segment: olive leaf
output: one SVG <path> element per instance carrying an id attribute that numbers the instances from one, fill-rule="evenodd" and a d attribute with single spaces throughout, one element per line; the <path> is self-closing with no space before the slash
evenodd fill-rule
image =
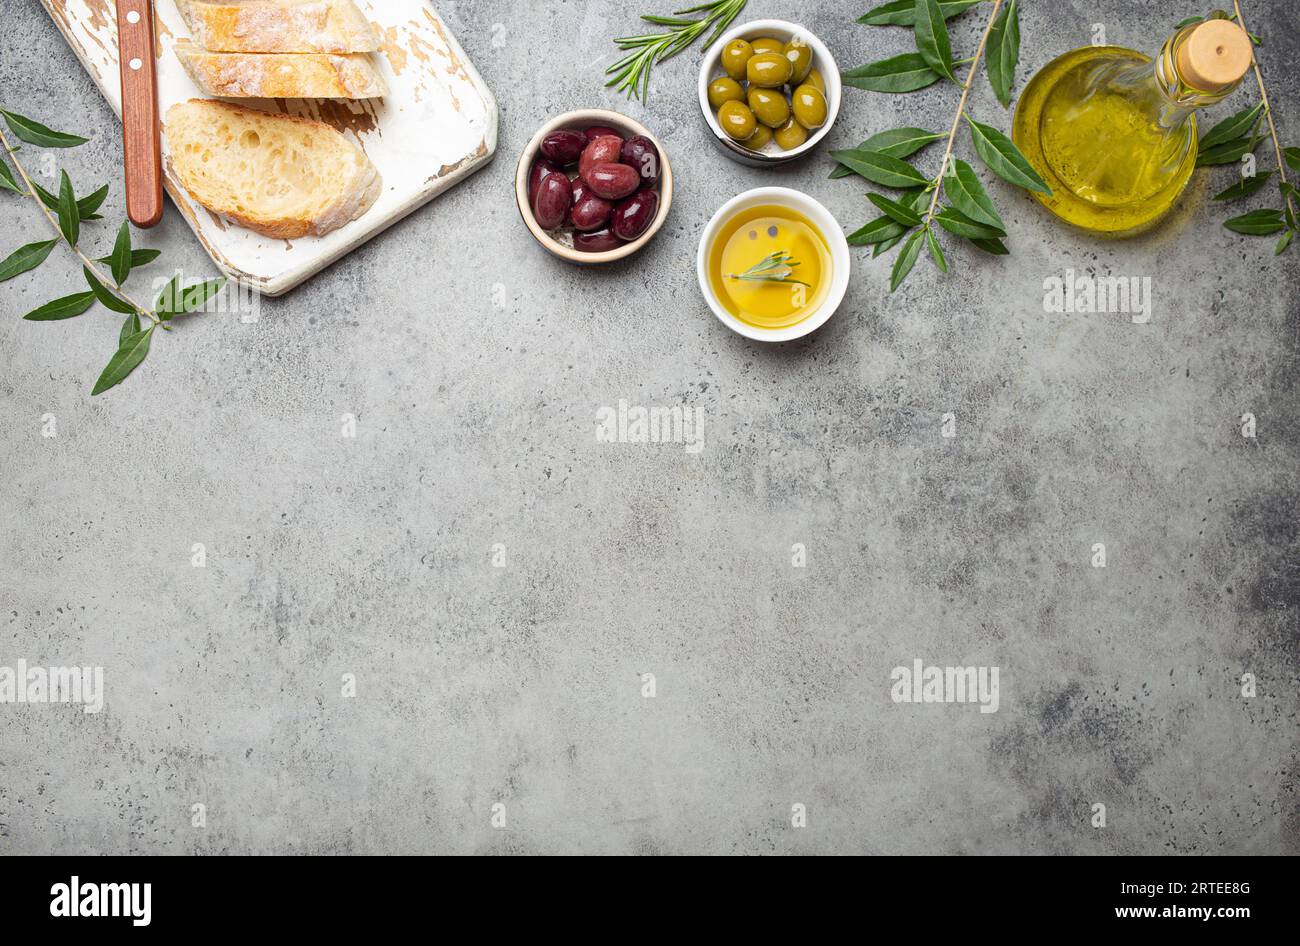
<path id="1" fill-rule="evenodd" d="M 879 152 L 858 150 L 839 150 L 830 152 L 830 156 L 866 179 L 882 186 L 896 188 L 907 188 L 926 185 L 930 182 L 923 174 L 906 161 Z"/>
<path id="2" fill-rule="evenodd" d="M 70 246 L 76 247 L 79 239 L 80 216 L 70 180 L 65 170 L 61 174 L 57 213 L 61 231 Z"/>
<path id="3" fill-rule="evenodd" d="M 58 241 L 51 240 L 28 244 L 18 249 L 7 258 L 0 262 L 0 282 L 6 281 L 38 267 L 48 256 Z"/>
<path id="4" fill-rule="evenodd" d="M 132 312 L 127 317 L 124 322 L 119 334 L 119 347 L 126 342 L 126 340 L 140 331 L 140 321 L 138 313 Z"/>
<path id="5" fill-rule="evenodd" d="M 970 239 L 971 243 L 982 250 L 993 255 L 1009 255 L 1010 251 L 1002 241 L 1001 239 L 993 238 L 985 239 L 981 238 Z"/>
<path id="6" fill-rule="evenodd" d="M 1282 218 L 1282 211 L 1273 209 L 1260 209 L 1225 221 L 1224 226 L 1235 232 L 1248 235 L 1270 235 L 1281 231 L 1287 227 Z"/>
<path id="7" fill-rule="evenodd" d="M 82 221 L 103 219 L 96 212 L 103 204 L 109 192 L 109 185 L 105 185 L 90 194 L 78 200 L 79 215 Z"/>
<path id="8" fill-rule="evenodd" d="M 1020 43 L 1020 30 L 1017 0 L 1011 0 L 1002 10 L 992 26 L 986 49 L 986 68 L 990 84 L 1003 108 L 1009 107 L 1019 55 Z"/>
<path id="9" fill-rule="evenodd" d="M 922 247 L 922 243 L 926 230 L 922 229 L 914 232 L 908 239 L 895 261 L 891 274 L 890 293 L 894 292 L 906 279 L 914 266 Z"/>
<path id="10" fill-rule="evenodd" d="M 203 307 L 207 301 L 218 293 L 226 282 L 225 278 L 219 278 L 202 282 L 182 288 L 178 274 L 163 288 L 154 304 L 154 310 L 159 319 L 166 322 L 178 315 L 193 313 Z"/>
<path id="11" fill-rule="evenodd" d="M 1294 229 L 1290 229 L 1281 238 L 1275 248 L 1275 256 L 1280 255 L 1289 247 L 1296 232 Z"/>
<path id="12" fill-rule="evenodd" d="M 1259 139 L 1252 139 L 1243 137 L 1218 144 L 1198 153 L 1196 163 L 1197 167 L 1213 166 L 1236 163 L 1246 154 L 1254 151 L 1258 144 Z"/>
<path id="13" fill-rule="evenodd" d="M 96 300 L 94 292 L 83 292 L 60 298 L 45 304 L 26 314 L 23 318 L 30 321 L 54 321 L 67 319 L 83 314 L 93 306 Z"/>
<path id="14" fill-rule="evenodd" d="M 930 132 L 923 129 L 911 127 L 903 127 L 880 132 L 867 139 L 855 150 L 866 151 L 875 151 L 896 158 L 906 158 L 932 143 L 946 137 L 942 134 Z M 850 168 L 840 165 L 829 177 L 836 179 L 850 176 L 854 173 Z"/>
<path id="15" fill-rule="evenodd" d="M 103 284 L 88 267 L 83 267 L 83 275 L 92 292 L 101 304 L 113 311 L 121 313 L 128 313 L 136 311 L 133 306 L 120 299 Z"/>
<path id="16" fill-rule="evenodd" d="M 900 240 L 910 228 L 899 223 L 890 217 L 883 216 L 870 222 L 846 238 L 851 245 L 859 246 L 883 244 L 886 250 Z M 897 202 L 913 211 L 919 210 L 929 192 L 924 188 L 918 188 L 902 195 Z"/>
<path id="17" fill-rule="evenodd" d="M 954 158 L 950 167 L 950 172 L 944 176 L 944 190 L 947 197 L 957 209 L 965 216 L 995 230 L 997 235 L 1005 235 L 1006 231 L 1004 224 L 974 169 L 965 161 Z"/>
<path id="18" fill-rule="evenodd" d="M 162 254 L 158 249 L 133 249 L 131 252 L 131 265 L 132 269 L 144 266 L 156 260 Z M 108 265 L 112 263 L 112 256 L 98 257 L 96 262 Z"/>
<path id="19" fill-rule="evenodd" d="M 81 222 L 103 219 L 96 212 L 102 204 L 108 193 L 108 186 L 105 185 L 86 197 L 80 198 L 77 202 Z M 41 201 L 51 210 L 58 212 L 58 198 L 33 180 L 32 185 Z"/>
<path id="20" fill-rule="evenodd" d="M 932 229 L 928 227 L 924 230 L 930 254 L 936 265 L 942 273 L 947 274 L 949 269 L 946 259 Z"/>
<path id="21" fill-rule="evenodd" d="M 1257 106 L 1240 111 L 1218 123 L 1200 137 L 1198 148 L 1202 153 L 1214 147 L 1240 138 L 1247 135 L 1263 115 L 1265 107 L 1261 101 Z"/>
<path id="22" fill-rule="evenodd" d="M 186 288 L 182 296 L 181 314 L 189 314 L 201 310 L 210 299 L 217 295 L 224 286 L 227 280 L 223 277 L 201 282 Z"/>
<path id="23" fill-rule="evenodd" d="M 939 81 L 942 76 L 931 68 L 919 53 L 908 53 L 855 68 L 842 73 L 842 84 L 865 90 L 892 93 L 912 92 L 927 87 Z"/>
<path id="24" fill-rule="evenodd" d="M 971 240 L 997 240 L 1006 235 L 1000 230 L 979 222 L 968 217 L 955 208 L 945 207 L 933 217 L 943 228 L 956 235 Z"/>
<path id="25" fill-rule="evenodd" d="M 148 328 L 129 336 L 121 342 L 117 351 L 101 374 L 92 391 L 92 396 L 96 396 L 120 383 L 142 362 L 148 353 L 152 334 L 155 326 L 152 325 Z"/>
<path id="26" fill-rule="evenodd" d="M 915 18 L 915 0 L 894 0 L 869 11 L 858 19 L 859 23 L 870 25 L 892 25 L 914 27 Z M 945 21 L 986 0 L 940 0 L 938 5 Z"/>
<path id="27" fill-rule="evenodd" d="M 1213 197 L 1213 201 L 1229 201 L 1243 198 L 1252 195 L 1260 190 L 1274 173 L 1270 170 L 1248 177 L 1242 177 L 1234 184 Z"/>
<path id="28" fill-rule="evenodd" d="M 937 0 L 915 0 L 914 31 L 916 46 L 925 63 L 934 71 L 951 80 L 955 81 L 953 70 L 951 44 L 944 19 Z"/>
<path id="29" fill-rule="evenodd" d="M 1015 145 L 1011 139 L 997 129 L 966 116 L 971 129 L 972 138 L 976 151 L 991 171 L 1008 182 L 1026 189 L 1043 193 L 1050 196 L 1052 192 L 1050 188 Z"/>
<path id="30" fill-rule="evenodd" d="M 921 225 L 922 220 L 920 214 L 908 206 L 876 193 L 868 193 L 867 197 L 881 212 L 891 219 L 908 228 Z"/>
<path id="31" fill-rule="evenodd" d="M 898 238 L 906 234 L 908 228 L 887 216 L 882 216 L 868 223 L 847 237 L 848 244 L 852 246 L 862 246 L 878 244 L 890 240 Z"/>
<path id="32" fill-rule="evenodd" d="M 40 123 L 9 111 L 0 109 L 0 113 L 9 127 L 18 138 L 33 145 L 50 148 L 70 148 L 86 143 L 89 139 L 74 135 L 55 131 Z"/>
<path id="33" fill-rule="evenodd" d="M 0 159 L 0 188 L 9 190 L 19 194 L 23 194 L 24 190 L 19 184 L 6 162 Z"/>
<path id="34" fill-rule="evenodd" d="M 114 281 L 120 286 L 125 283 L 130 274 L 132 267 L 132 249 L 128 222 L 124 220 L 118 233 L 110 260 L 111 271 Z"/>
<path id="35" fill-rule="evenodd" d="M 1300 148 L 1291 147 L 1283 149 L 1284 158 L 1286 163 L 1291 170 L 1300 174 Z"/>

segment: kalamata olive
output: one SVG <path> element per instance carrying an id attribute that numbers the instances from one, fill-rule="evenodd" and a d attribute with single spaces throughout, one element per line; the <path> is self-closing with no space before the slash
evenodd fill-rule
<path id="1" fill-rule="evenodd" d="M 610 200 L 618 200 L 632 194 L 641 184 L 641 178 L 638 170 L 624 164 L 602 163 L 594 166 L 588 173 L 586 180 L 592 191 L 598 196 Z"/>
<path id="2" fill-rule="evenodd" d="M 579 176 L 590 183 L 589 173 L 595 166 L 606 163 L 619 163 L 624 139 L 611 135 L 604 135 L 590 142 L 582 153 L 579 164 Z"/>
<path id="3" fill-rule="evenodd" d="M 547 230 L 558 228 L 566 220 L 572 201 L 572 186 L 567 176 L 562 173 L 554 173 L 546 176 L 542 181 L 533 205 L 533 212 L 538 225 Z"/>
<path id="4" fill-rule="evenodd" d="M 528 197 L 530 205 L 535 201 L 541 181 L 549 174 L 560 172 L 560 168 L 547 159 L 539 159 L 531 166 L 528 183 Z"/>
<path id="5" fill-rule="evenodd" d="M 622 138 L 622 134 L 616 129 L 606 126 L 601 126 L 593 126 L 585 130 L 585 134 L 588 142 L 589 143 L 600 137 L 609 136 Z"/>
<path id="6" fill-rule="evenodd" d="M 660 199 L 658 191 L 648 187 L 640 190 L 616 205 L 613 212 L 611 228 L 615 235 L 621 239 L 631 241 L 640 237 L 647 229 L 657 214 Z"/>
<path id="7" fill-rule="evenodd" d="M 540 146 L 541 153 L 547 158 L 560 165 L 567 165 L 577 162 L 587 144 L 586 136 L 580 132 L 569 130 L 562 130 L 551 133 L 544 138 Z"/>
<path id="8" fill-rule="evenodd" d="M 635 169 L 639 172 L 643 184 L 655 183 L 659 178 L 660 173 L 658 149 L 648 137 L 638 135 L 623 143 L 621 154 L 621 162 Z"/>
<path id="9" fill-rule="evenodd" d="M 603 229 L 592 233 L 579 233 L 574 235 L 574 248 L 581 252 L 598 253 L 616 249 L 623 245 L 623 241 L 618 238 L 610 229 Z"/>
<path id="10" fill-rule="evenodd" d="M 570 209 L 565 221 L 564 227 L 571 229 L 575 228 L 573 216 L 573 208 L 589 197 L 593 196 L 581 178 L 575 178 L 571 180 L 572 198 Z"/>
<path id="11" fill-rule="evenodd" d="M 587 193 L 581 201 L 575 201 L 570 211 L 570 219 L 574 228 L 581 232 L 589 232 L 601 229 L 607 226 L 612 212 L 613 206 L 610 202 L 591 193 Z"/>

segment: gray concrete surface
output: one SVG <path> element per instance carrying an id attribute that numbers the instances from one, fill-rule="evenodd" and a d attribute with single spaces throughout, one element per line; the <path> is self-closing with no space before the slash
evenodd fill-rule
<path id="1" fill-rule="evenodd" d="M 91 400 L 88 390 L 114 347 L 116 317 L 35 326 L 15 316 L 81 280 L 62 249 L 39 272 L 0 286 L 1 663 L 103 666 L 106 707 L 93 716 L 68 705 L 0 705 L 0 849 L 7 853 L 554 853 L 1299 853 L 1300 404 L 1297 400 L 1297 255 L 1221 229 L 1227 210 L 1206 200 L 1226 179 L 1201 175 L 1177 218 L 1153 237 L 1104 243 L 1059 227 L 1025 196 L 995 182 L 1015 255 L 1001 261 L 952 246 L 947 278 L 924 261 L 902 292 L 887 294 L 887 265 L 860 252 L 843 310 L 811 341 L 770 349 L 728 335 L 699 300 L 693 266 L 697 233 L 725 198 L 765 182 L 806 189 L 853 229 L 869 218 L 861 184 L 827 180 L 827 159 L 768 174 L 726 163 L 705 141 L 694 97 L 695 53 L 658 70 L 651 106 L 626 105 L 600 87 L 611 44 L 646 3 L 445 1 L 438 6 L 502 102 L 501 152 L 489 168 L 284 299 L 264 301 L 256 324 L 213 313 L 159 339 L 146 365 L 115 393 Z M 666 140 L 680 178 L 671 224 L 639 259 L 601 271 L 571 269 L 543 255 L 519 223 L 510 192 L 516 152 L 549 114 L 590 104 L 626 108 Z M 0 18 L 0 93 L 7 105 L 94 140 L 59 157 L 78 183 L 116 182 L 94 239 L 106 249 L 122 209 L 115 120 L 36 0 L 10 0 Z M 1025 2 L 1022 77 L 1104 26 L 1111 42 L 1152 49 L 1193 2 Z M 908 49 L 907 34 L 852 23 L 871 3 L 752 1 L 745 17 L 801 16 L 848 67 Z M 1285 141 L 1300 145 L 1299 16 L 1289 3 L 1247 2 Z M 1153 278 L 1154 318 L 1043 313 L 1043 280 L 1068 271 Z M 889 672 L 914 661 L 1000 668 L 1001 707 L 894 704 Z M 702 409 L 705 448 L 597 443 L 596 413 L 620 402 Z M 841 147 L 897 123 L 945 127 L 955 95 L 935 89 L 902 98 L 852 91 L 831 141 Z M 175 212 L 146 241 L 190 274 L 212 267 Z M 4 250 L 48 235 L 43 217 L 3 194 Z M 982 81 L 973 113 L 1009 127 Z M 973 49 L 979 18 L 968 15 L 952 31 L 961 49 Z M 1249 86 L 1213 118 L 1256 100 Z M 1257 417 L 1257 438 L 1240 435 L 1244 413 Z M 1106 545 L 1107 568 L 1092 568 L 1093 544 Z M 343 414 L 356 415 L 356 438 L 340 436 Z M 807 827 L 792 827 L 792 804 L 806 805 Z"/>

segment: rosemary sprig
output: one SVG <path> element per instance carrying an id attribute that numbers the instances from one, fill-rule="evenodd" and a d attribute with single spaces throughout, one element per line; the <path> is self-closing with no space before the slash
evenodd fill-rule
<path id="1" fill-rule="evenodd" d="M 617 91 L 626 93 L 629 98 L 641 98 L 644 103 L 648 101 L 650 77 L 653 66 L 666 61 L 692 45 L 705 32 L 713 26 L 713 33 L 704 45 L 705 50 L 711 46 L 743 10 L 749 0 L 713 0 L 668 16 L 643 15 L 641 19 L 654 25 L 668 27 L 668 32 L 621 37 L 613 40 L 620 49 L 632 51 L 605 71 L 611 77 L 605 87 L 617 86 Z M 696 19 L 692 14 L 704 14 Z"/>
<path id="2" fill-rule="evenodd" d="M 80 247 L 83 223 L 100 218 L 95 212 L 102 204 L 107 187 L 78 200 L 66 171 L 60 172 L 60 185 L 57 197 L 35 183 L 17 156 L 18 149 L 0 129 L 0 146 L 17 171 L 17 178 L 0 156 L 0 188 L 32 199 L 56 232 L 57 239 L 25 245 L 0 262 L 0 283 L 39 267 L 59 241 L 66 244 L 81 264 L 88 290 L 52 300 L 22 316 L 32 322 L 60 321 L 83 315 L 97 304 L 127 317 L 117 336 L 117 350 L 93 386 L 92 397 L 118 385 L 146 358 L 155 329 L 171 330 L 173 317 L 199 311 L 225 285 L 224 277 L 182 288 L 179 274 L 168 283 L 151 306 L 142 305 L 122 288 L 133 270 L 154 261 L 159 254 L 154 250 L 132 248 L 129 224 L 123 220 L 110 255 L 93 260 Z M 28 144 L 49 148 L 73 148 L 85 143 L 88 139 L 59 132 L 14 112 L 0 109 L 0 115 L 14 136 Z M 107 275 L 100 265 L 110 268 Z"/>
<path id="3" fill-rule="evenodd" d="M 793 259 L 788 251 L 777 251 L 764 258 L 742 273 L 727 274 L 728 278 L 739 281 L 770 282 L 800 285 L 811 289 L 810 284 L 794 278 L 794 268 L 802 264 Z"/>

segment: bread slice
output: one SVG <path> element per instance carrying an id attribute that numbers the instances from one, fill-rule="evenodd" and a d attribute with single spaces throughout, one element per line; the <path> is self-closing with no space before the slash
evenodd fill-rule
<path id="1" fill-rule="evenodd" d="M 174 51 L 190 77 L 204 94 L 230 98 L 325 98 L 362 99 L 380 97 L 388 93 L 385 83 L 368 54 L 223 53 L 204 50 L 188 40 L 177 40 L 174 45 Z"/>
<path id="2" fill-rule="evenodd" d="M 378 51 L 381 38 L 351 0 L 187 0 L 175 0 L 196 44 L 215 52 L 310 53 L 353 53 Z"/>
<path id="3" fill-rule="evenodd" d="M 164 121 L 170 166 L 191 196 L 208 209 L 256 232 L 282 239 L 324 235 L 362 216 L 376 201 L 382 188 L 380 175 L 365 153 L 349 138 L 326 124 L 298 117 L 263 112 L 230 103 L 194 99 L 171 106 Z"/>

